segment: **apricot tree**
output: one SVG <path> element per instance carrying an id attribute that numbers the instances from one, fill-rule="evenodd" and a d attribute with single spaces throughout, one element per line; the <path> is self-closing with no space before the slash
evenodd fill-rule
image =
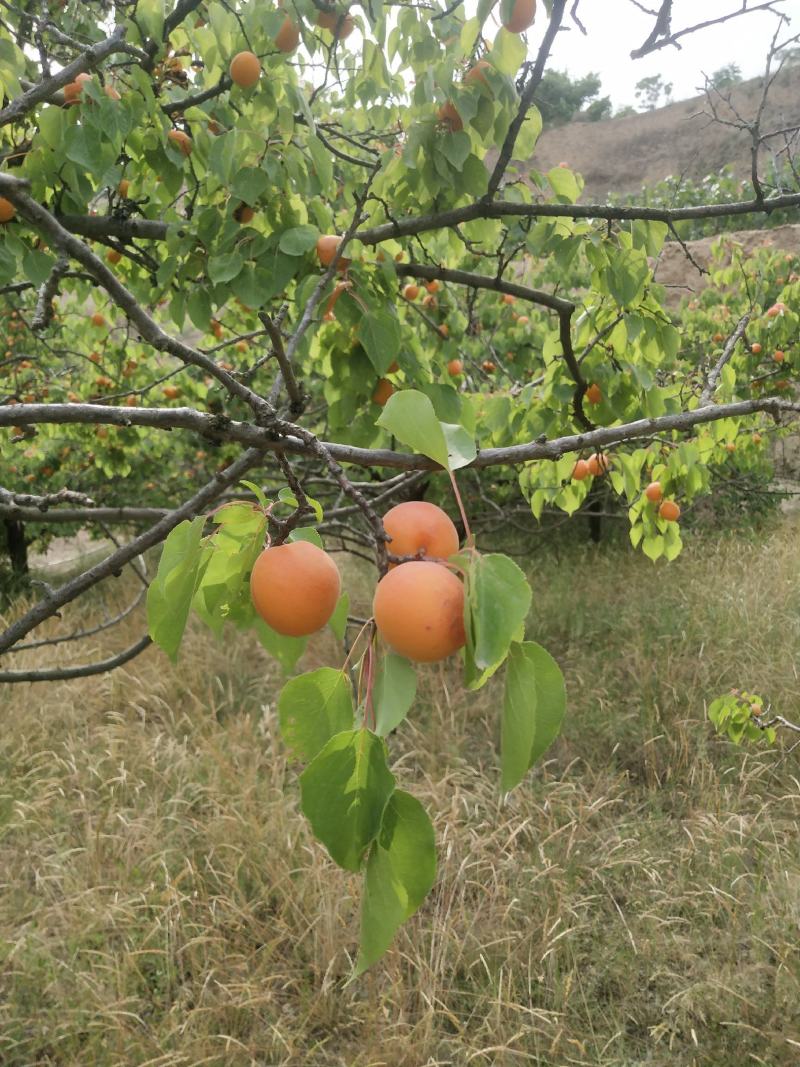
<path id="1" fill-rule="evenodd" d="M 752 198 L 671 208 L 581 202 L 582 180 L 566 163 L 542 173 L 529 163 L 543 125 L 535 102 L 557 34 L 584 32 L 578 2 L 401 0 L 340 7 L 318 0 L 286 0 L 281 7 L 236 0 L 131 0 L 121 3 L 60 1 L 32 8 L 7 5 L 0 21 L 2 167 L 0 171 L 0 430 L 3 434 L 0 512 L 18 567 L 24 564 L 25 529 L 97 529 L 117 545 L 101 562 L 11 613 L 0 641 L 4 661 L 61 608 L 163 544 L 156 574 L 147 576 L 148 631 L 127 650 L 83 666 L 0 671 L 0 683 L 36 682 L 97 674 L 129 661 L 154 642 L 174 658 L 192 609 L 216 634 L 249 627 L 290 674 L 312 633 L 327 623 L 349 648 L 343 664 L 290 677 L 277 703 L 283 737 L 301 762 L 301 803 L 314 832 L 339 866 L 365 874 L 359 970 L 376 960 L 434 883 L 435 849 L 429 817 L 389 770 L 386 738 L 408 715 L 417 689 L 413 663 L 459 655 L 467 689 L 477 689 L 504 668 L 500 761 L 502 790 L 516 786 L 558 733 L 565 704 L 563 681 L 553 657 L 524 636 L 532 593 L 520 568 L 504 554 L 479 552 L 461 472 L 501 468 L 537 520 L 547 506 L 574 515 L 602 485 L 626 503 L 632 542 L 654 560 L 674 558 L 681 549 L 680 516 L 710 488 L 715 469 L 768 469 L 768 443 L 797 417 L 798 266 L 770 253 L 718 261 L 710 289 L 677 314 L 656 281 L 660 250 L 680 222 L 770 213 L 800 205 L 798 188 L 770 188 L 760 175 L 765 148 L 791 154 L 792 130 L 761 129 L 762 113 L 740 120 L 752 153 Z M 328 548 L 372 554 L 377 568 L 372 617 L 353 615 Z M 633 59 L 673 45 L 690 32 L 714 33 L 714 22 L 678 24 L 678 5 L 663 0 L 631 48 Z M 775 20 L 763 92 L 792 42 L 781 0 L 721 15 Z M 453 500 L 460 528 L 429 503 L 403 504 L 424 478 L 440 503 Z M 738 724 L 745 703 L 719 713 Z"/>

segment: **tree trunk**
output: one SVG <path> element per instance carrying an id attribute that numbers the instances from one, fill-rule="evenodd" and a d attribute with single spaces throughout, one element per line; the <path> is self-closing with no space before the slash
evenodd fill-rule
<path id="1" fill-rule="evenodd" d="M 18 578 L 28 574 L 27 542 L 25 536 L 24 524 L 20 521 L 9 519 L 4 519 L 3 523 L 5 531 L 6 549 L 10 560 L 12 573 Z"/>
<path id="2" fill-rule="evenodd" d="M 602 494 L 596 485 L 593 485 L 589 492 L 587 499 L 587 514 L 590 538 L 595 543 L 600 543 L 602 535 L 602 515 L 603 505 Z"/>

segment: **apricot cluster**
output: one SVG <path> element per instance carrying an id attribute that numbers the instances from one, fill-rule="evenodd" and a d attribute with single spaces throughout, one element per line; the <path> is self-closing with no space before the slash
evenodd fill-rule
<path id="1" fill-rule="evenodd" d="M 450 656 L 465 644 L 464 611 L 464 587 L 458 576 L 444 564 L 459 548 L 459 535 L 453 523 L 442 509 L 425 501 L 411 501 L 395 506 L 383 517 L 391 559 L 388 573 L 378 582 L 373 599 L 373 614 L 378 633 L 395 652 L 417 662 L 434 662 Z M 273 629 L 286 636 L 308 636 L 323 627 L 332 617 L 342 589 L 338 567 L 327 553 L 310 542 L 296 541 L 265 549 L 257 558 L 250 577 L 251 598 L 257 613 Z"/>

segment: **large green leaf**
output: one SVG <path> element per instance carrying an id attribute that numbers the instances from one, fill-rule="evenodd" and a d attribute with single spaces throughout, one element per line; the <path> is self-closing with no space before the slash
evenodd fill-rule
<path id="1" fill-rule="evenodd" d="M 432 402 L 425 394 L 413 389 L 407 389 L 395 393 L 389 400 L 377 422 L 405 445 L 432 459 L 446 469 L 455 470 L 467 465 L 476 457 L 475 443 L 463 427 L 452 427 L 439 421 L 436 416 Z"/>
<path id="2" fill-rule="evenodd" d="M 359 870 L 366 850 L 378 834 L 384 809 L 394 789 L 395 780 L 386 763 L 386 750 L 384 741 L 366 729 L 348 731 L 334 735 L 300 775 L 301 805 L 316 836 L 325 846 L 334 861 L 344 868 L 353 871 Z"/>
<path id="3" fill-rule="evenodd" d="M 414 669 L 408 660 L 394 653 L 386 653 L 376 673 L 372 694 L 372 699 L 375 716 L 375 732 L 381 736 L 386 736 L 404 720 L 413 702 L 416 692 L 417 677 Z"/>
<path id="4" fill-rule="evenodd" d="M 400 348 L 400 327 L 396 316 L 385 310 L 380 309 L 364 315 L 358 327 L 357 336 L 373 365 L 377 374 L 384 375 L 396 357 Z"/>
<path id="5" fill-rule="evenodd" d="M 151 638 L 175 661 L 188 618 L 194 594 L 204 566 L 208 560 L 208 555 L 203 553 L 202 540 L 205 517 L 199 516 L 191 521 L 185 520 L 174 528 L 165 541 L 156 576 L 148 588 L 147 597 L 148 632 Z"/>
<path id="6" fill-rule="evenodd" d="M 531 604 L 531 589 L 523 572 L 509 557 L 500 554 L 476 555 L 471 562 L 467 577 L 467 601 L 469 616 L 467 629 L 471 652 L 478 669 L 489 669 L 499 664 L 505 657 L 512 642 L 521 630 Z"/>
<path id="7" fill-rule="evenodd" d="M 308 761 L 312 760 L 333 736 L 353 727 L 354 714 L 351 683 L 346 673 L 329 667 L 323 667 L 291 679 L 285 685 L 278 698 L 279 719 L 282 736 L 289 750 L 299 758 Z"/>
<path id="8" fill-rule="evenodd" d="M 563 676 L 557 664 L 545 649 L 533 642 L 513 643 L 508 657 L 501 727 L 501 786 L 504 792 L 514 788 L 549 746 L 560 731 L 566 704 L 566 696 Z"/>
<path id="9" fill-rule="evenodd" d="M 427 813 L 418 800 L 402 790 L 396 790 L 385 809 L 379 836 L 372 846 L 367 863 L 362 909 L 360 947 L 354 974 L 360 974 L 380 958 L 389 946 L 398 927 L 418 909 L 433 885 L 436 875 L 436 857 L 434 831 Z"/>

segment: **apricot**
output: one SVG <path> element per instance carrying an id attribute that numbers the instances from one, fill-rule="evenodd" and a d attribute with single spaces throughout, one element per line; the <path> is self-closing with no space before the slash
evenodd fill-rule
<path id="1" fill-rule="evenodd" d="M 394 392 L 394 387 L 390 381 L 385 378 L 380 378 L 372 395 L 372 402 L 382 407 L 386 404 L 391 396 Z"/>
<path id="2" fill-rule="evenodd" d="M 442 509 L 431 503 L 423 501 L 409 501 L 397 505 L 390 509 L 383 518 L 383 523 L 390 540 L 386 546 L 390 553 L 398 556 L 415 555 L 422 552 L 430 559 L 447 559 L 458 551 L 459 539 L 457 530 L 450 518 Z"/>
<path id="3" fill-rule="evenodd" d="M 451 132 L 458 132 L 463 130 L 463 122 L 455 106 L 452 101 L 448 101 L 438 109 L 437 116 L 438 122 Z"/>
<path id="4" fill-rule="evenodd" d="M 120 100 L 121 96 L 117 89 L 111 84 L 106 84 L 103 88 L 105 95 L 110 99 L 115 102 Z"/>
<path id="5" fill-rule="evenodd" d="M 479 83 L 488 86 L 488 81 L 484 72 L 492 67 L 488 61 L 481 59 L 467 72 L 464 78 L 465 85 L 474 85 Z"/>
<path id="6" fill-rule="evenodd" d="M 645 495 L 648 500 L 653 503 L 657 503 L 662 500 L 663 490 L 660 481 L 653 481 L 645 488 Z"/>
<path id="7" fill-rule="evenodd" d="M 767 310 L 766 315 L 771 318 L 776 317 L 786 311 L 786 306 L 782 302 L 778 302 L 773 305 Z"/>
<path id="8" fill-rule="evenodd" d="M 533 23 L 535 19 L 536 9 L 536 0 L 515 0 L 511 13 L 507 21 L 503 24 L 505 29 L 513 33 L 521 33 L 528 29 Z"/>
<path id="9" fill-rule="evenodd" d="M 590 474 L 589 465 L 585 459 L 578 459 L 573 467 L 572 476 L 574 480 L 582 481 Z"/>
<path id="10" fill-rule="evenodd" d="M 255 215 L 255 210 L 250 206 L 242 202 L 237 207 L 233 213 L 233 218 L 242 225 L 247 224 L 251 222 Z"/>
<path id="11" fill-rule="evenodd" d="M 508 305 L 513 305 L 516 298 L 511 294 L 503 294 L 501 297 L 501 303 Z"/>
<path id="12" fill-rule="evenodd" d="M 600 453 L 595 453 L 590 456 L 587 462 L 589 473 L 593 476 L 597 476 L 608 471 L 610 464 L 610 459 L 606 454 Z"/>
<path id="13" fill-rule="evenodd" d="M 781 350 L 776 350 L 773 357 L 774 361 L 780 363 L 785 360 L 785 353 Z"/>
<path id="14" fill-rule="evenodd" d="M 461 581 L 450 570 L 438 563 L 426 561 L 410 561 L 393 568 L 378 582 L 373 601 L 373 613 L 378 631 L 382 637 L 397 653 L 417 662 L 433 662 L 450 656 L 465 644 L 464 613 L 464 591 Z"/>
<path id="15" fill-rule="evenodd" d="M 443 339 L 447 339 L 449 336 L 449 327 L 446 323 L 442 323 L 438 328 L 438 333 Z"/>
<path id="16" fill-rule="evenodd" d="M 76 79 L 75 81 L 65 84 L 63 88 L 64 101 L 68 106 L 79 102 L 82 92 L 82 84 Z"/>
<path id="17" fill-rule="evenodd" d="M 433 279 L 425 283 L 425 288 L 429 294 L 435 294 L 439 290 L 440 286 L 440 281 Z"/>
<path id="18" fill-rule="evenodd" d="M 596 405 L 602 401 L 602 393 L 600 387 L 596 383 L 592 383 L 585 391 L 585 396 L 589 403 Z"/>
<path id="19" fill-rule="evenodd" d="M 753 444 L 759 445 L 762 440 L 762 435 L 757 432 L 755 432 L 752 437 Z"/>
<path id="20" fill-rule="evenodd" d="M 665 500 L 660 505 L 658 514 L 663 520 L 670 522 L 674 522 L 678 520 L 680 516 L 680 507 L 676 502 L 669 500 Z"/>
<path id="21" fill-rule="evenodd" d="M 756 342 L 751 345 L 751 353 L 758 355 L 762 352 L 762 348 L 761 344 Z"/>
<path id="22" fill-rule="evenodd" d="M 304 541 L 295 541 L 265 549 L 257 558 L 251 573 L 250 586 L 252 601 L 256 612 L 275 631 L 286 636 L 308 636 L 323 627 L 333 614 L 340 595 L 341 581 L 337 566 L 327 553 L 312 543 Z"/>
<path id="23" fill-rule="evenodd" d="M 386 374 L 393 374 L 398 372 L 400 368 L 398 362 L 394 359 L 387 369 Z"/>
<path id="24" fill-rule="evenodd" d="M 489 360 L 484 360 L 481 365 L 483 370 L 488 374 L 494 373 L 496 370 L 496 365 L 493 361 Z"/>
<path id="25" fill-rule="evenodd" d="M 300 29 L 292 22 L 290 18 L 286 17 L 283 22 L 275 38 L 275 44 L 279 51 L 285 54 L 293 52 L 298 46 L 300 39 Z"/>
<path id="26" fill-rule="evenodd" d="M 183 131 L 174 129 L 169 131 L 168 135 L 168 139 L 183 155 L 188 157 L 191 153 L 193 147 L 191 138 Z"/>
<path id="27" fill-rule="evenodd" d="M 130 181 L 127 179 L 122 179 L 119 183 L 117 189 L 119 196 L 127 199 L 130 185 Z"/>
<path id="28" fill-rule="evenodd" d="M 0 197 L 0 223 L 7 223 L 16 216 L 16 207 L 5 197 Z"/>
<path id="29" fill-rule="evenodd" d="M 164 397 L 171 400 L 176 399 L 180 396 L 181 392 L 179 387 L 172 385 L 164 386 L 163 393 Z"/>
<path id="30" fill-rule="evenodd" d="M 91 321 L 92 325 L 98 328 L 101 328 L 106 325 L 106 321 L 103 315 L 98 312 L 94 312 L 91 317 Z"/>
<path id="31" fill-rule="evenodd" d="M 329 30 L 337 40 L 343 40 L 347 38 L 354 28 L 355 23 L 353 17 L 347 12 L 342 13 L 336 12 L 327 12 L 319 11 L 317 18 L 317 25 L 321 28 Z"/>
<path id="32" fill-rule="evenodd" d="M 408 284 L 402 289 L 402 294 L 405 299 L 411 301 L 415 300 L 419 294 L 419 287 L 415 284 Z"/>
<path id="33" fill-rule="evenodd" d="M 106 257 L 107 262 L 113 265 L 117 264 L 121 261 L 122 257 L 122 253 L 115 249 L 110 249 L 107 254 Z"/>
<path id="34" fill-rule="evenodd" d="M 258 83 L 261 72 L 261 64 L 256 55 L 250 51 L 242 51 L 234 56 L 230 64 L 229 73 L 232 82 L 239 87 L 245 89 L 250 89 Z"/>
<path id="35" fill-rule="evenodd" d="M 461 360 L 457 359 L 451 359 L 447 365 L 447 370 L 450 376 L 455 377 L 462 375 L 463 371 L 463 364 Z"/>
<path id="36" fill-rule="evenodd" d="M 336 257 L 342 238 L 336 235 L 323 235 L 318 240 L 316 244 L 316 251 L 320 264 L 324 267 L 329 267 Z M 350 260 L 345 258 L 340 258 L 338 265 L 339 270 L 343 270 L 350 264 Z"/>

